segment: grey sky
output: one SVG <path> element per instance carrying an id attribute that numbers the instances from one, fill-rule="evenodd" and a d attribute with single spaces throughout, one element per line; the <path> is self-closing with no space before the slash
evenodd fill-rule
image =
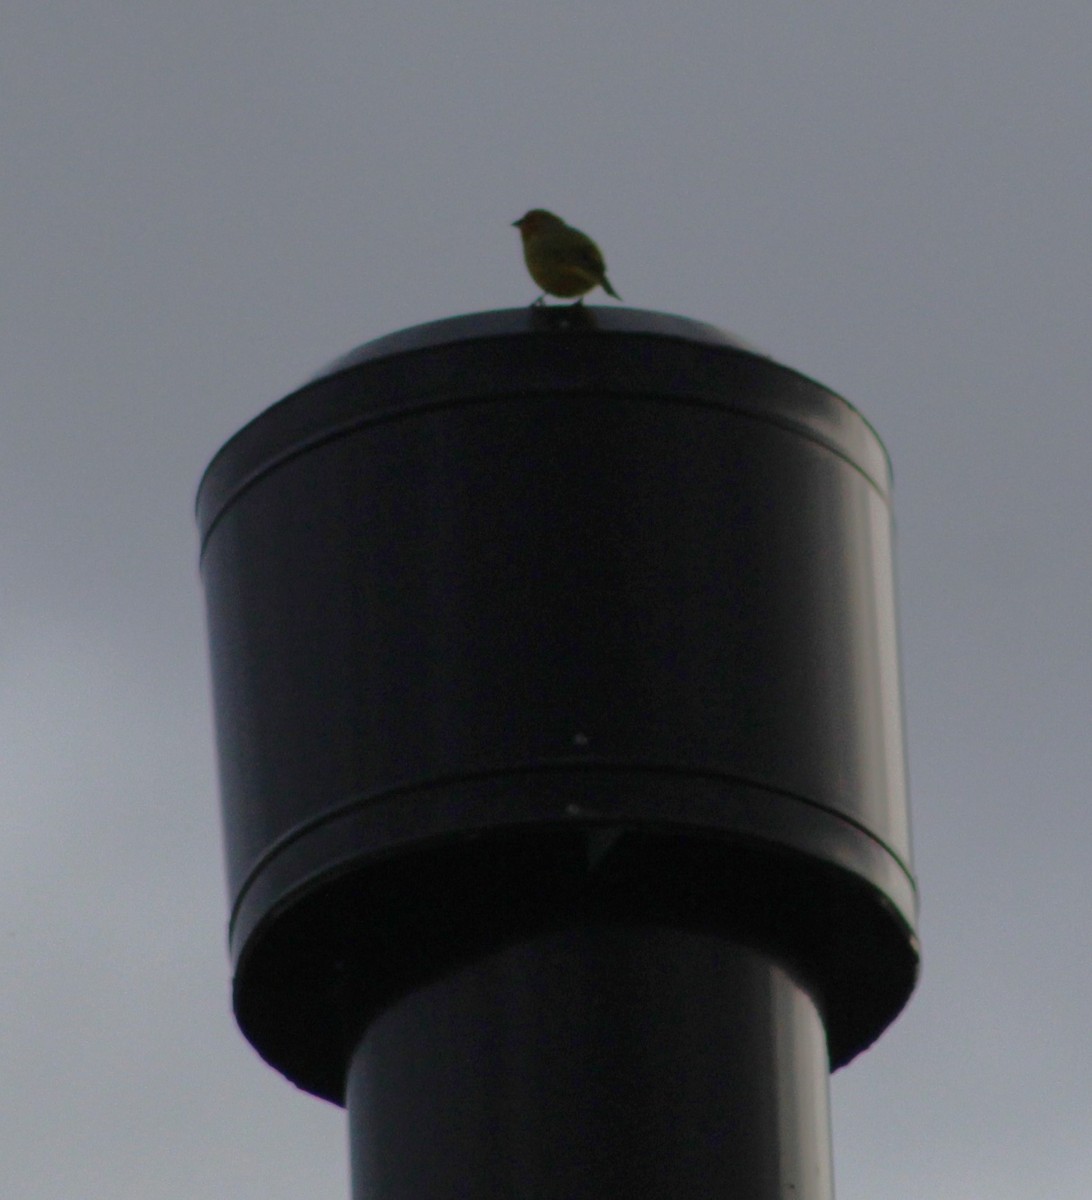
<path id="1" fill-rule="evenodd" d="M 626 302 L 719 324 L 849 397 L 877 427 L 894 458 L 900 604 L 918 876 L 923 893 L 924 981 L 908 1011 L 874 1049 L 834 1079 L 838 1199 L 1006 1200 L 1087 1194 L 1092 1185 L 1092 970 L 1089 939 L 1092 419 L 1091 10 L 1084 0 L 657 4 L 213 3 L 13 2 L 4 21 L 3 391 L 0 446 L 0 1193 L 12 1200 L 346 1197 L 343 1114 L 294 1091 L 251 1053 L 230 1019 L 219 835 L 192 496 L 205 462 L 239 425 L 351 346 L 413 323 L 533 300 L 510 222 L 533 205 L 552 208 L 597 238 Z"/>

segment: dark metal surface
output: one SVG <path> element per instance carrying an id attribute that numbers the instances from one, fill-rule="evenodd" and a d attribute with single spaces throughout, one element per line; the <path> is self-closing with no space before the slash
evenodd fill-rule
<path id="1" fill-rule="evenodd" d="M 875 434 L 848 403 L 808 379 L 679 317 L 592 309 L 481 313 L 409 331 L 360 350 L 244 428 L 213 460 L 199 494 L 232 914 L 236 1015 L 259 1051 L 301 1086 L 338 1101 L 358 1023 L 459 962 L 557 923 L 601 915 L 739 934 L 798 971 L 822 1006 L 833 1066 L 867 1047 L 907 1001 L 917 968 L 892 585 L 888 460 Z"/>
<path id="2" fill-rule="evenodd" d="M 735 348 L 758 354 L 762 352 L 733 335 L 707 324 L 669 314 L 625 308 L 599 308 L 581 304 L 573 306 L 556 305 L 492 311 L 452 317 L 408 328 L 368 342 L 334 361 L 315 377 L 320 380 L 364 362 L 425 348 L 524 333 L 530 330 L 565 331 L 594 329 L 603 332 L 622 332 L 660 338 L 678 337 L 688 341 Z"/>
<path id="3" fill-rule="evenodd" d="M 831 1200 L 827 1053 L 819 1011 L 798 980 L 763 955 L 713 935 L 656 928 L 632 929 L 591 925 L 506 947 L 408 995 L 372 1023 L 351 1060 L 347 1093 L 354 1197 L 364 1200 L 601 1200 L 623 1196 L 651 1200 L 708 1200 L 725 1196 L 763 1200 Z"/>

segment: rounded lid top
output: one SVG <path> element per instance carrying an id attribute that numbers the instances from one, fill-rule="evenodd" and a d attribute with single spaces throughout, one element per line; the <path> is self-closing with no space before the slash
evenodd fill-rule
<path id="1" fill-rule="evenodd" d="M 540 331 L 585 330 L 668 337 L 732 348 L 767 357 L 762 351 L 739 338 L 707 323 L 675 315 L 640 309 L 569 304 L 532 306 L 459 315 L 409 327 L 367 342 L 334 360 L 311 379 L 315 382 L 368 361 L 448 343 Z"/>
<path id="2" fill-rule="evenodd" d="M 701 356 L 731 356 L 750 377 L 781 380 L 774 402 L 764 388 L 755 413 L 793 427 L 824 442 L 857 464 L 885 492 L 891 469 L 879 437 L 852 405 L 814 380 L 782 364 L 741 339 L 704 322 L 654 311 L 577 304 L 532 306 L 467 314 L 416 325 L 370 341 L 339 357 L 290 394 L 253 419 L 226 442 L 212 460 L 197 490 L 197 519 L 205 541 L 227 502 L 281 460 L 314 442 L 418 404 L 432 405 L 441 394 L 453 399 L 470 387 L 562 390 L 573 385 L 594 344 L 595 378 L 612 373 L 615 387 L 658 387 L 665 397 L 681 398 L 698 388 L 706 401 L 725 402 L 714 381 L 696 364 Z M 362 369 L 368 373 L 370 402 L 362 406 L 360 388 L 345 381 Z M 473 382 L 467 373 L 466 360 L 476 363 Z M 323 403 L 312 403 L 316 389 L 323 391 Z M 520 344 L 535 347 L 535 353 L 524 353 Z"/>

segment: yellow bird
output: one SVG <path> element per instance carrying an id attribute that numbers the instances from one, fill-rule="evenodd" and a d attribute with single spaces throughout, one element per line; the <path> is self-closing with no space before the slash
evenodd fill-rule
<path id="1" fill-rule="evenodd" d="M 607 278 L 604 258 L 597 244 L 584 233 L 568 225 L 559 217 L 543 209 L 533 209 L 512 224 L 520 231 L 526 265 L 532 278 L 544 292 L 562 298 L 581 297 L 600 285 L 608 294 L 620 300 Z M 545 297 L 539 297 L 535 304 L 541 304 Z"/>

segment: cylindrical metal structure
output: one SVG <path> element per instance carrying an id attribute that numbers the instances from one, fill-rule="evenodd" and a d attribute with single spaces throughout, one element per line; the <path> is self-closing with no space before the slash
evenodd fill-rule
<path id="1" fill-rule="evenodd" d="M 873 430 L 841 397 L 705 325 L 661 314 L 577 307 L 490 312 L 425 325 L 363 347 L 242 429 L 213 460 L 198 494 L 225 821 L 236 1017 L 259 1053 L 301 1087 L 350 1107 L 356 1195 L 382 1200 L 432 1196 L 592 1199 L 625 1185 L 651 1200 L 730 1194 L 824 1200 L 827 1073 L 869 1045 L 908 1000 L 917 965 L 893 598 L 888 460 Z"/>
<path id="2" fill-rule="evenodd" d="M 557 931 L 502 949 L 410 994 L 371 1023 L 351 1062 L 348 1091 L 354 1197 L 404 1200 L 436 1196 L 479 1198 L 544 1196 L 578 1200 L 633 1196 L 648 1200 L 709 1197 L 832 1197 L 826 1048 L 818 1006 L 796 979 L 772 958 L 712 933 L 669 927 L 590 924 Z"/>

